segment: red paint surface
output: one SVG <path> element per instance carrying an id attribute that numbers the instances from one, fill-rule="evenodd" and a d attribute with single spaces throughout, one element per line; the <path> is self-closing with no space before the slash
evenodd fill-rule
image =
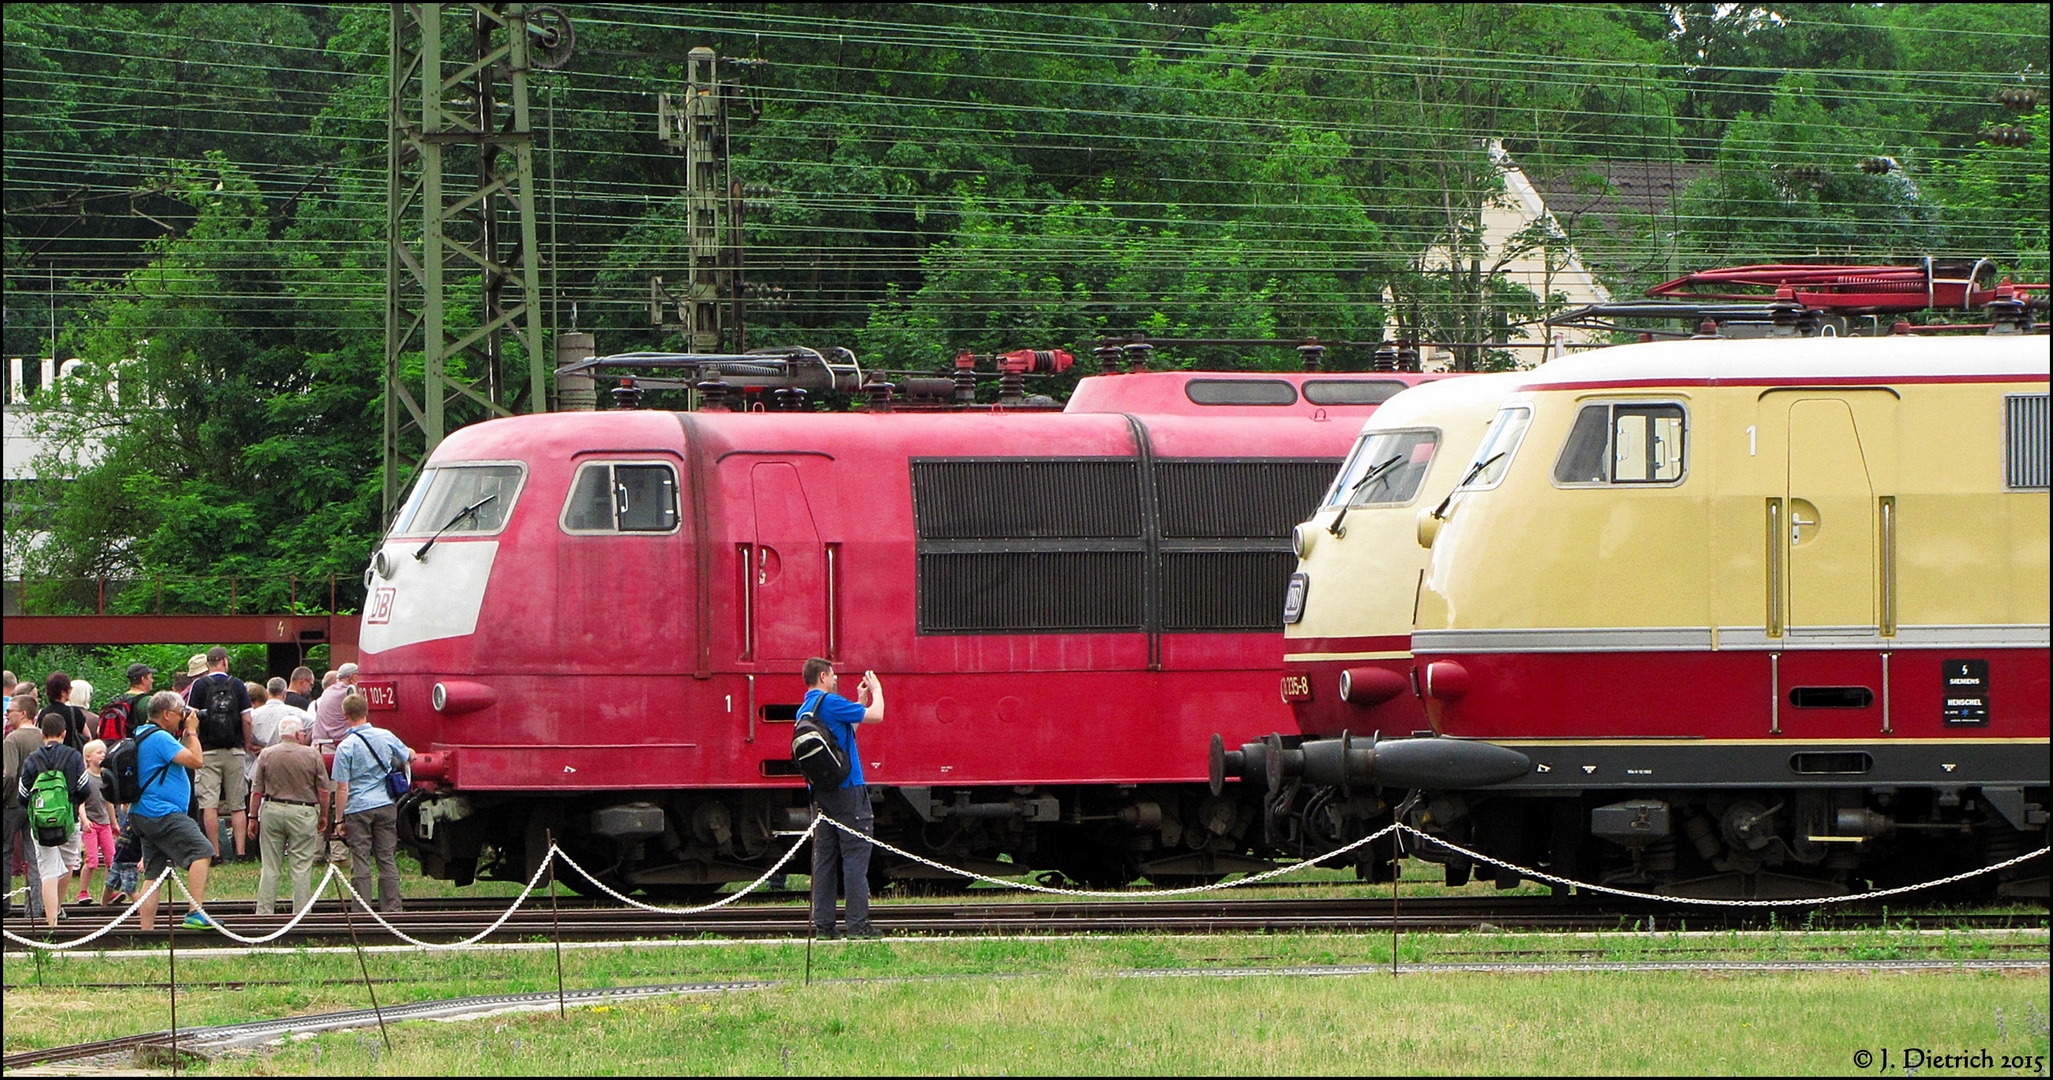
<path id="1" fill-rule="evenodd" d="M 1774 719 L 1770 653 L 1747 651 L 1464 654 L 1455 656 L 1471 675 L 1467 695 L 1440 708 L 1444 734 L 1491 739 L 1543 737 L 1696 737 L 1718 739 L 1770 738 Z M 1901 738 L 2047 737 L 2048 731 L 2048 651 L 2044 649 L 1892 650 L 1888 684 L 1891 736 Z M 1791 651 L 1780 654 L 1780 735 L 1787 738 L 1868 740 L 1882 736 L 1882 664 L 1879 651 Z M 1942 662 L 1965 657 L 1991 661 L 1991 720 L 1986 726 L 1947 726 L 1942 721 Z M 1798 686 L 1867 686 L 1875 692 L 1874 703 L 1866 709 L 1796 709 L 1788 693 Z M 1442 658 L 1420 654 L 1420 665 Z"/>
<path id="2" fill-rule="evenodd" d="M 1411 690 L 1371 707 L 1342 701 L 1339 692 L 1339 673 L 1349 668 L 1373 667 L 1388 671 L 1412 683 L 1413 659 L 1405 658 L 1385 660 L 1346 660 L 1290 661 L 1283 666 L 1288 674 L 1304 676 L 1311 690 L 1311 700 L 1292 703 L 1294 728 L 1305 735 L 1335 736 L 1344 730 L 1359 733 L 1407 734 L 1430 729 L 1422 702 Z M 1289 641 L 1291 652 L 1299 651 L 1301 638 Z M 1409 638 L 1398 639 L 1408 646 Z"/>

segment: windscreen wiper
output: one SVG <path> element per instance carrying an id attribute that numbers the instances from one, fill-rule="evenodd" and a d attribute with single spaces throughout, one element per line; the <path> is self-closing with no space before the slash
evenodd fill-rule
<path id="1" fill-rule="evenodd" d="M 1431 517 L 1444 520 L 1445 514 L 1454 496 L 1490 465 L 1506 456 L 1509 451 L 1504 451 L 1474 465 L 1457 485 L 1450 491 L 1448 495 L 1432 512 Z"/>
<path id="2" fill-rule="evenodd" d="M 454 515 L 413 554 L 416 561 L 424 561 L 426 554 L 441 536 L 460 522 L 476 513 L 489 502 L 497 498 L 496 493 L 486 495 L 478 501 L 463 508 Z"/>
<path id="3" fill-rule="evenodd" d="M 1404 454 L 1397 454 L 1375 466 L 1350 488 L 1343 500 L 1342 509 L 1328 528 L 1329 534 L 1339 537 L 1343 535 L 1342 525 L 1356 494 L 1372 481 L 1380 477 L 1403 459 Z"/>

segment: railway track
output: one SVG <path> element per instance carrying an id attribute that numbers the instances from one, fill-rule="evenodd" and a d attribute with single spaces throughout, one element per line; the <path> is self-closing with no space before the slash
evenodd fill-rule
<path id="1" fill-rule="evenodd" d="M 1857 909 L 1807 913 L 1796 919 L 1773 909 L 1694 909 L 1565 898 L 1434 897 L 1402 899 L 1394 915 L 1388 898 L 1252 899 L 883 903 L 872 907 L 872 922 L 886 933 L 923 936 L 1118 933 L 1441 932 L 1488 928 L 1549 931 L 1596 931 L 1618 929 L 1743 929 L 1772 927 L 1829 930 L 1885 925 L 1895 928 L 2034 928 L 2047 926 L 2046 914 L 1917 912 Z M 580 941 L 691 937 L 778 938 L 806 937 L 809 927 L 807 907 L 793 903 L 735 906 L 683 917 L 586 902 L 562 905 L 553 917 L 548 905 L 529 902 L 486 941 L 500 942 L 555 937 Z M 469 938 L 504 911 L 504 900 L 466 900 L 416 904 L 389 919 L 398 929 L 425 942 L 444 943 Z M 328 901 L 283 939 L 282 944 L 349 942 L 349 922 L 336 902 Z M 273 932 L 287 921 L 284 915 L 256 916 L 246 903 L 221 903 L 209 909 L 239 933 L 252 936 Z M 15 933 L 57 943 L 78 939 L 104 924 L 88 915 L 51 930 L 16 919 L 7 924 Z M 170 932 L 134 930 L 131 923 L 99 939 L 108 948 L 164 943 Z M 359 912 L 355 932 L 366 943 L 387 944 L 390 934 Z M 232 944 L 232 939 L 197 931 L 181 931 L 179 941 L 199 945 Z"/>

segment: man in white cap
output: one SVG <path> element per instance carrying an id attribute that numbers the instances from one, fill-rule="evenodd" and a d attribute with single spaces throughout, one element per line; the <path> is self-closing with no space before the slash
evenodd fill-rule
<path id="1" fill-rule="evenodd" d="M 338 668 L 336 682 L 325 690 L 315 704 L 314 747 L 318 750 L 335 745 L 346 735 L 350 726 L 343 709 L 343 699 L 355 692 L 358 669 L 357 663 L 345 663 Z"/>

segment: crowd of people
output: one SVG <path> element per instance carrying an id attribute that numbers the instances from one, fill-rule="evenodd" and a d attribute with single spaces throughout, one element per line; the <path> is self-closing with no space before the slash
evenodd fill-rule
<path id="1" fill-rule="evenodd" d="M 126 669 L 129 688 L 94 711 L 92 685 L 56 670 L 39 685 L 0 672 L 5 697 L 4 776 L 6 893 L 0 918 L 11 914 L 17 873 L 26 881 L 25 906 L 30 918 L 54 928 L 76 905 L 124 906 L 168 865 L 183 871 L 192 900 L 183 927 L 212 930 L 204 899 L 212 865 L 248 860 L 253 837 L 260 862 L 258 914 L 274 914 L 283 877 L 290 874 L 293 913 L 309 904 L 315 864 L 347 861 L 358 896 L 369 898 L 375 869 L 380 911 L 402 910 L 397 862 L 397 801 L 409 784 L 413 752 L 396 735 L 370 723 L 368 701 L 357 691 L 357 665 L 349 662 L 327 673 L 319 691 L 309 666 L 259 685 L 229 674 L 229 650 L 218 646 L 191 657 L 166 690 L 156 689 L 156 670 L 140 662 Z M 106 773 L 111 753 L 123 765 L 132 755 L 134 793 Z M 161 891 L 144 899 L 138 910 L 143 929 L 154 929 Z M 105 871 L 97 900 L 92 887 L 94 871 Z M 225 806 L 229 836 L 225 846 L 220 825 Z"/>

